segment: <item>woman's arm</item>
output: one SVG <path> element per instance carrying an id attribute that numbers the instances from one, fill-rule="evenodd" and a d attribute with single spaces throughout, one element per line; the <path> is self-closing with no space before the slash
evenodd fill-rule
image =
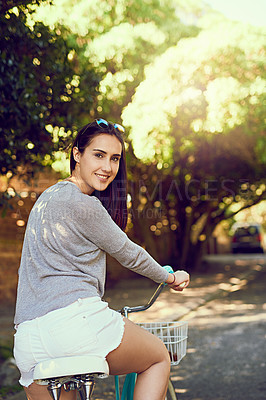
<path id="1" fill-rule="evenodd" d="M 184 283 L 185 288 L 189 282 L 189 275 L 184 271 L 178 271 L 174 274 L 170 274 L 157 263 L 146 250 L 129 239 L 125 233 L 117 226 L 99 200 L 94 197 L 81 194 L 82 201 L 76 202 L 76 210 L 75 215 L 77 219 L 76 223 L 76 227 L 85 239 L 89 240 L 101 249 L 112 256 L 122 265 L 137 273 L 147 277 L 159 283 L 164 282 L 168 283 L 174 290 L 184 290 L 180 285 Z"/>
<path id="2" fill-rule="evenodd" d="M 86 245 L 86 240 L 90 241 L 98 247 L 113 257 L 123 266 L 137 273 L 147 277 L 159 283 L 164 282 L 168 279 L 169 273 L 159 264 L 154 260 L 146 250 L 131 240 L 127 236 L 112 219 L 99 200 L 90 196 L 83 195 L 86 199 L 82 202 L 76 203 L 76 210 L 75 215 L 77 220 L 75 224 L 75 229 L 77 229 L 84 239 L 84 249 Z"/>

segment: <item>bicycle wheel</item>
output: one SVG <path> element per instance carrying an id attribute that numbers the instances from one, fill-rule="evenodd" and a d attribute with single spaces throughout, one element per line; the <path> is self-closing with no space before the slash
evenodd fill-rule
<path id="1" fill-rule="evenodd" d="M 178 400 L 176 395 L 174 387 L 171 381 L 171 379 L 169 379 L 168 386 L 167 394 L 165 400 Z"/>

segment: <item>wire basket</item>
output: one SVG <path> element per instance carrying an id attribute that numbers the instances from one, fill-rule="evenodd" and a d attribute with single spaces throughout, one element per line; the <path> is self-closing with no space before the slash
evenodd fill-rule
<path id="1" fill-rule="evenodd" d="M 188 322 L 184 321 L 180 322 L 177 321 L 173 322 L 155 322 L 139 323 L 138 325 L 147 330 L 162 340 L 168 350 L 170 357 L 171 361 L 171 365 L 178 365 L 179 363 L 186 354 L 187 345 L 188 329 Z"/>

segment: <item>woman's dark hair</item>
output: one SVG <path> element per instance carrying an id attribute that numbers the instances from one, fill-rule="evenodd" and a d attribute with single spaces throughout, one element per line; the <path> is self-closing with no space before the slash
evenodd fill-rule
<path id="1" fill-rule="evenodd" d="M 98 198 L 116 223 L 123 231 L 127 224 L 128 213 L 127 208 L 127 179 L 126 162 L 124 140 L 121 132 L 111 123 L 105 125 L 101 124 L 101 126 L 95 121 L 88 124 L 80 129 L 73 143 L 70 156 L 70 166 L 71 174 L 74 170 L 76 165 L 73 154 L 73 148 L 77 147 L 81 155 L 94 138 L 95 137 L 101 134 L 109 134 L 115 136 L 120 142 L 122 146 L 122 153 L 117 174 L 115 178 L 104 191 L 94 191 L 93 195 Z"/>

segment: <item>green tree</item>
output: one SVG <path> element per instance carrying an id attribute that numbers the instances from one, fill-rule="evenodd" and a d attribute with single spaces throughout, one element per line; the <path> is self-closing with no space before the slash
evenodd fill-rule
<path id="1" fill-rule="evenodd" d="M 77 41 L 83 45 L 84 55 L 93 65 L 102 77 L 99 88 L 99 92 L 95 106 L 95 116 L 103 116 L 110 119 L 119 121 L 122 110 L 129 102 L 136 88 L 144 78 L 144 70 L 156 57 L 164 52 L 169 46 L 174 45 L 183 37 L 193 36 L 197 34 L 200 29 L 192 25 L 181 22 L 177 11 L 184 9 L 183 2 L 179 0 L 163 1 L 155 0 L 149 1 L 138 0 L 131 2 L 124 0 L 115 1 L 101 0 L 88 1 L 82 0 L 78 2 L 66 0 L 55 0 L 53 5 L 38 7 L 33 17 L 51 26 L 58 26 L 63 25 L 74 34 Z"/>
<path id="2" fill-rule="evenodd" d="M 82 116 L 89 114 L 92 108 L 99 79 L 88 61 L 85 69 L 80 61 L 73 56 L 75 49 L 64 38 L 60 30 L 52 31 L 40 21 L 31 27 L 26 24 L 29 14 L 28 1 L 13 2 L 9 1 L 5 6 L 9 5 L 10 9 L 2 8 L 0 15 L 1 34 L 0 39 L 0 68 L 1 72 L 0 83 L 1 90 L 0 127 L 0 173 L 10 177 L 23 171 L 28 175 L 34 171 L 40 166 L 51 164 L 54 155 L 62 146 L 63 139 L 66 139 L 81 122 Z M 17 7 L 13 7 L 17 3 Z"/>
<path id="3" fill-rule="evenodd" d="M 164 251 L 161 262 L 170 262 L 174 265 L 196 266 L 205 245 L 217 224 L 222 220 L 230 217 L 244 208 L 257 203 L 265 197 L 265 170 L 266 156 L 265 126 L 263 112 L 265 97 L 265 37 L 262 30 L 235 23 L 222 23 L 217 26 L 204 30 L 195 38 L 181 40 L 178 45 L 170 48 L 146 70 L 146 78 L 139 86 L 131 104 L 126 107 L 122 115 L 123 123 L 130 128 L 130 136 L 134 152 L 140 161 L 136 162 L 132 182 L 132 189 L 134 200 L 132 204 L 132 226 L 138 226 L 137 220 L 146 218 L 145 222 L 149 227 L 142 238 L 143 242 L 154 243 L 152 251 L 160 258 L 160 246 L 164 249 L 168 249 L 168 257 Z M 152 215 L 151 210 L 156 210 L 157 218 Z"/>

